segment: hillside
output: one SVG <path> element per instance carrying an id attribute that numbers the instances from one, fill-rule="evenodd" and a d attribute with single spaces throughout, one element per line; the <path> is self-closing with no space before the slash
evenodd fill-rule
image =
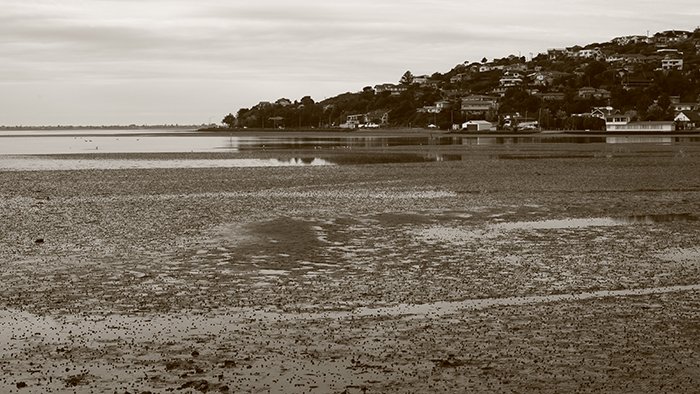
<path id="1" fill-rule="evenodd" d="M 549 50 L 530 59 L 511 55 L 500 59 L 483 59 L 478 63 L 461 63 L 444 73 L 438 72 L 431 75 L 414 75 L 408 70 L 396 82 L 364 87 L 361 91 L 341 94 L 317 103 L 309 96 L 294 101 L 284 98 L 271 102 L 261 102 L 251 108 L 243 108 L 225 117 L 224 122 L 232 127 L 260 128 L 436 127 L 447 130 L 468 120 L 488 120 L 504 128 L 536 121 L 545 129 L 603 129 L 604 123 L 600 118 L 589 116 L 596 108 L 605 112 L 624 114 L 633 120 L 673 120 L 683 109 L 697 115 L 700 92 L 700 28 L 693 32 L 672 30 L 658 33 L 652 36 L 634 36 L 618 37 L 607 42 Z"/>

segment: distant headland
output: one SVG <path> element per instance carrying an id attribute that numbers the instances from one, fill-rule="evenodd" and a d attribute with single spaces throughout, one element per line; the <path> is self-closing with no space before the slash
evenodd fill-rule
<path id="1" fill-rule="evenodd" d="M 284 97 L 271 101 L 263 101 L 249 108 L 242 108 L 225 116 L 220 127 L 228 129 L 305 129 L 416 128 L 486 131 L 493 130 L 525 131 L 538 130 L 582 130 L 627 132 L 696 130 L 700 125 L 700 28 L 693 31 L 669 30 L 650 35 L 633 35 L 614 38 L 607 42 L 562 48 L 554 48 L 530 57 L 512 55 L 499 59 L 462 62 L 446 72 L 438 72 L 428 75 L 414 75 L 410 70 L 400 74 L 398 81 L 366 86 L 355 92 L 347 92 L 316 103 L 309 95 L 295 101 Z"/>

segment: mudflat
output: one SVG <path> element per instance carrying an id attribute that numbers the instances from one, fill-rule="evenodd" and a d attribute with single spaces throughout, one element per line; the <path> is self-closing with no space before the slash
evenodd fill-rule
<path id="1" fill-rule="evenodd" d="M 700 380 L 700 143 L 673 139 L 672 143 L 465 144 L 261 150 L 233 153 L 118 154 L 51 156 L 51 160 L 187 160 L 319 158 L 336 165 L 263 167 L 34 170 L 0 170 L 0 392 L 42 393 L 47 392 L 300 392 L 325 393 L 404 392 L 696 392 Z M 433 160 L 379 160 L 382 155 L 410 155 Z"/>

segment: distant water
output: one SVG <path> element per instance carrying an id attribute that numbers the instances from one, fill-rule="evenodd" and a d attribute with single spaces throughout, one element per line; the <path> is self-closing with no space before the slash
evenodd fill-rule
<path id="1" fill-rule="evenodd" d="M 351 134 L 347 137 L 279 137 L 279 134 L 268 137 L 237 136 L 233 133 L 209 134 L 199 133 L 193 130 L 147 129 L 141 130 L 77 129 L 73 130 L 23 130 L 19 131 L 7 130 L 0 131 L 0 155 L 34 155 L 57 154 L 110 153 L 175 153 L 198 152 L 236 152 L 241 151 L 307 149 L 349 149 L 357 147 L 384 147 L 438 145 L 469 145 L 473 146 L 506 145 L 551 144 L 624 144 L 636 143 L 667 145 L 677 143 L 693 143 L 700 142 L 700 137 L 648 136 L 565 136 L 557 135 L 497 136 L 457 136 L 441 134 L 430 137 L 383 136 L 379 137 L 356 135 Z"/>
<path id="2" fill-rule="evenodd" d="M 0 170 L 11 171 L 60 171 L 83 170 L 109 170 L 132 169 L 161 169 L 184 168 L 234 168 L 257 167 L 290 167 L 313 166 L 324 166 L 333 165 L 333 163 L 320 158 L 262 159 L 250 159 L 246 158 L 234 159 L 164 159 L 160 160 L 146 159 L 67 159 L 50 157 L 24 156 L 0 156 Z"/>

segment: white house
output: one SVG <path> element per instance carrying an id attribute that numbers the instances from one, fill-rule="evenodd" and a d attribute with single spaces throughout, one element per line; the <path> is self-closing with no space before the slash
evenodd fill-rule
<path id="1" fill-rule="evenodd" d="M 611 125 L 606 124 L 606 131 L 623 132 L 672 132 L 676 130 L 674 121 L 642 121 L 640 122 L 631 122 L 624 124 L 609 124 Z"/>
<path id="2" fill-rule="evenodd" d="M 470 96 L 463 97 L 461 103 L 461 111 L 466 114 L 484 113 L 497 110 L 498 106 L 497 102 L 497 98 L 492 96 L 478 95 L 468 95 Z"/>
<path id="3" fill-rule="evenodd" d="M 576 53 L 577 57 L 584 58 L 591 58 L 599 60 L 605 60 L 606 56 L 605 55 L 601 50 L 600 48 L 593 48 L 591 49 L 584 49 L 580 50 Z"/>
<path id="4" fill-rule="evenodd" d="M 519 77 L 511 76 L 503 76 L 499 81 L 501 87 L 513 87 L 522 85 L 523 81 L 523 79 Z"/>
<path id="5" fill-rule="evenodd" d="M 364 114 L 351 114 L 353 115 L 348 115 L 346 119 L 346 123 L 340 124 L 340 128 L 344 128 L 353 129 L 357 128 L 363 121 L 364 119 Z"/>
<path id="6" fill-rule="evenodd" d="M 629 124 L 632 119 L 626 115 L 616 114 L 614 115 L 610 115 L 605 117 L 605 123 L 606 131 L 614 131 Z"/>
<path id="7" fill-rule="evenodd" d="M 626 36 L 614 38 L 611 42 L 618 45 L 626 45 L 631 43 L 648 42 L 648 37 L 640 35 L 633 35 L 631 36 Z"/>
<path id="8" fill-rule="evenodd" d="M 664 70 L 679 70 L 679 71 L 683 69 L 683 59 L 679 58 L 664 58 L 661 62 L 661 68 Z"/>
<path id="9" fill-rule="evenodd" d="M 490 122 L 483 120 L 471 120 L 462 124 L 462 130 L 479 132 L 480 131 L 495 131 L 496 127 Z"/>
<path id="10" fill-rule="evenodd" d="M 422 85 L 426 84 L 429 80 L 429 76 L 427 75 L 418 75 L 413 77 L 413 83 L 416 84 Z"/>
<path id="11" fill-rule="evenodd" d="M 402 91 L 403 92 L 409 89 L 408 88 L 408 87 L 404 85 L 397 85 L 389 83 L 384 84 L 376 85 L 374 88 L 376 94 L 379 94 L 384 92 L 387 91 L 391 92 L 391 95 L 400 95 Z"/>

